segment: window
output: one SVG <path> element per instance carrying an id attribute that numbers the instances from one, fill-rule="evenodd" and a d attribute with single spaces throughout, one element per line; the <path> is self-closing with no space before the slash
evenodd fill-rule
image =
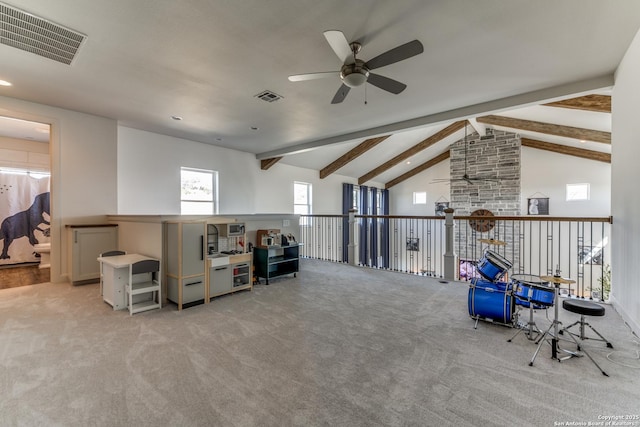
<path id="1" fill-rule="evenodd" d="M 566 184 L 566 201 L 572 201 L 589 200 L 590 196 L 590 187 L 588 183 L 583 183 L 579 184 Z"/>
<path id="2" fill-rule="evenodd" d="M 301 215 L 310 215 L 312 212 L 312 185 L 308 183 L 300 182 L 294 182 L 294 213 Z M 308 218 L 301 218 L 300 223 L 302 225 L 308 225 Z"/>
<path id="3" fill-rule="evenodd" d="M 425 192 L 413 192 L 413 204 L 426 204 L 427 202 L 427 193 Z"/>
<path id="4" fill-rule="evenodd" d="M 181 167 L 181 215 L 218 214 L 218 172 L 214 171 Z"/>

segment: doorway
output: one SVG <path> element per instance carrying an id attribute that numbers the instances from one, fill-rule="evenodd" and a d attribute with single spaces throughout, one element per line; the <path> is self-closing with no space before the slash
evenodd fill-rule
<path id="1" fill-rule="evenodd" d="M 50 240 L 51 236 L 50 183 L 51 168 L 50 151 L 50 124 L 0 116 L 0 289 L 50 282 Z"/>

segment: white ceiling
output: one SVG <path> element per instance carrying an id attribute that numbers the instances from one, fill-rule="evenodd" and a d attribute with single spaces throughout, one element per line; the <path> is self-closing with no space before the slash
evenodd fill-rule
<path id="1" fill-rule="evenodd" d="M 1 95 L 113 118 L 122 125 L 254 153 L 258 158 L 306 147 L 323 146 L 322 150 L 286 156 L 281 162 L 320 169 L 368 137 L 394 131 L 394 135 L 369 153 L 340 170 L 341 174 L 357 177 L 457 119 L 492 112 L 510 116 L 610 131 L 610 115 L 534 106 L 544 101 L 609 90 L 614 72 L 640 25 L 640 3 L 636 0 L 542 0 L 534 1 L 516 0 L 394 0 L 249 0 L 233 1 L 211 0 L 122 0 L 79 2 L 74 0 L 5 0 L 5 3 L 87 35 L 73 63 L 69 66 L 0 44 L 0 78 L 14 83 L 12 87 L 0 87 Z M 352 89 L 343 104 L 329 104 L 340 84 L 339 78 L 296 82 L 287 81 L 290 74 L 339 70 L 341 63 L 324 38 L 323 31 L 330 29 L 342 30 L 349 41 L 359 40 L 364 46 L 358 58 L 366 60 L 415 38 L 423 43 L 425 53 L 375 71 L 409 85 L 400 95 L 389 94 L 369 84 L 364 87 Z M 253 97 L 265 89 L 285 97 L 270 104 Z M 444 150 L 440 144 L 420 154 L 425 160 Z M 396 170 L 375 179 L 383 182 L 403 172 Z M 535 139 L 574 144 L 568 141 L 537 135 Z M 597 150 L 609 150 L 601 144 L 587 143 Z M 460 130 L 445 146 L 464 135 Z M 171 115 L 182 116 L 182 121 L 171 120 Z"/>

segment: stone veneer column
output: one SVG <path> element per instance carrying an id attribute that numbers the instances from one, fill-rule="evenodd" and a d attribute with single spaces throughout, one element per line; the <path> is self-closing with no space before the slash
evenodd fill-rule
<path id="1" fill-rule="evenodd" d="M 488 177 L 497 179 L 493 181 L 475 181 L 471 184 L 465 181 L 455 180 L 451 182 L 451 207 L 455 209 L 455 216 L 466 216 L 478 209 L 487 209 L 497 216 L 520 216 L 521 209 L 520 168 L 521 164 L 520 149 L 521 145 L 519 135 L 508 132 L 494 130 L 492 135 L 482 137 L 476 132 L 467 136 L 467 174 L 472 178 Z M 462 225 L 456 229 L 456 246 L 460 258 L 478 260 L 487 246 L 476 242 L 480 238 L 493 238 L 507 242 L 507 247 L 490 247 L 493 251 L 499 253 L 514 264 L 514 271 L 518 272 L 519 264 L 518 259 L 519 223 L 511 221 L 500 225 L 487 233 L 480 233 Z M 465 144 L 463 138 L 450 146 L 450 174 L 452 179 L 458 179 L 463 176 L 465 169 Z"/>

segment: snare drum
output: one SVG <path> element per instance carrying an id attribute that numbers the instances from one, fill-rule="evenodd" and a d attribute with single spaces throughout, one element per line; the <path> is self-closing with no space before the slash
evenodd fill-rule
<path id="1" fill-rule="evenodd" d="M 471 282 L 468 295 L 468 308 L 470 316 L 475 319 L 480 318 L 484 320 L 488 319 L 505 324 L 513 324 L 512 317 L 514 309 L 511 283 L 499 282 L 495 282 L 474 278 Z"/>
<path id="2" fill-rule="evenodd" d="M 516 274 L 512 276 L 513 289 L 513 293 L 516 299 L 514 303 L 525 307 L 529 307 L 530 302 L 534 304 L 534 308 L 546 308 L 554 305 L 555 294 L 553 286 L 550 283 L 543 280 L 538 276 L 527 274 Z"/>
<path id="3" fill-rule="evenodd" d="M 490 250 L 486 250 L 482 258 L 478 261 L 477 270 L 485 279 L 492 281 L 496 281 L 503 277 L 506 272 L 512 267 L 512 263 L 497 253 Z"/>

